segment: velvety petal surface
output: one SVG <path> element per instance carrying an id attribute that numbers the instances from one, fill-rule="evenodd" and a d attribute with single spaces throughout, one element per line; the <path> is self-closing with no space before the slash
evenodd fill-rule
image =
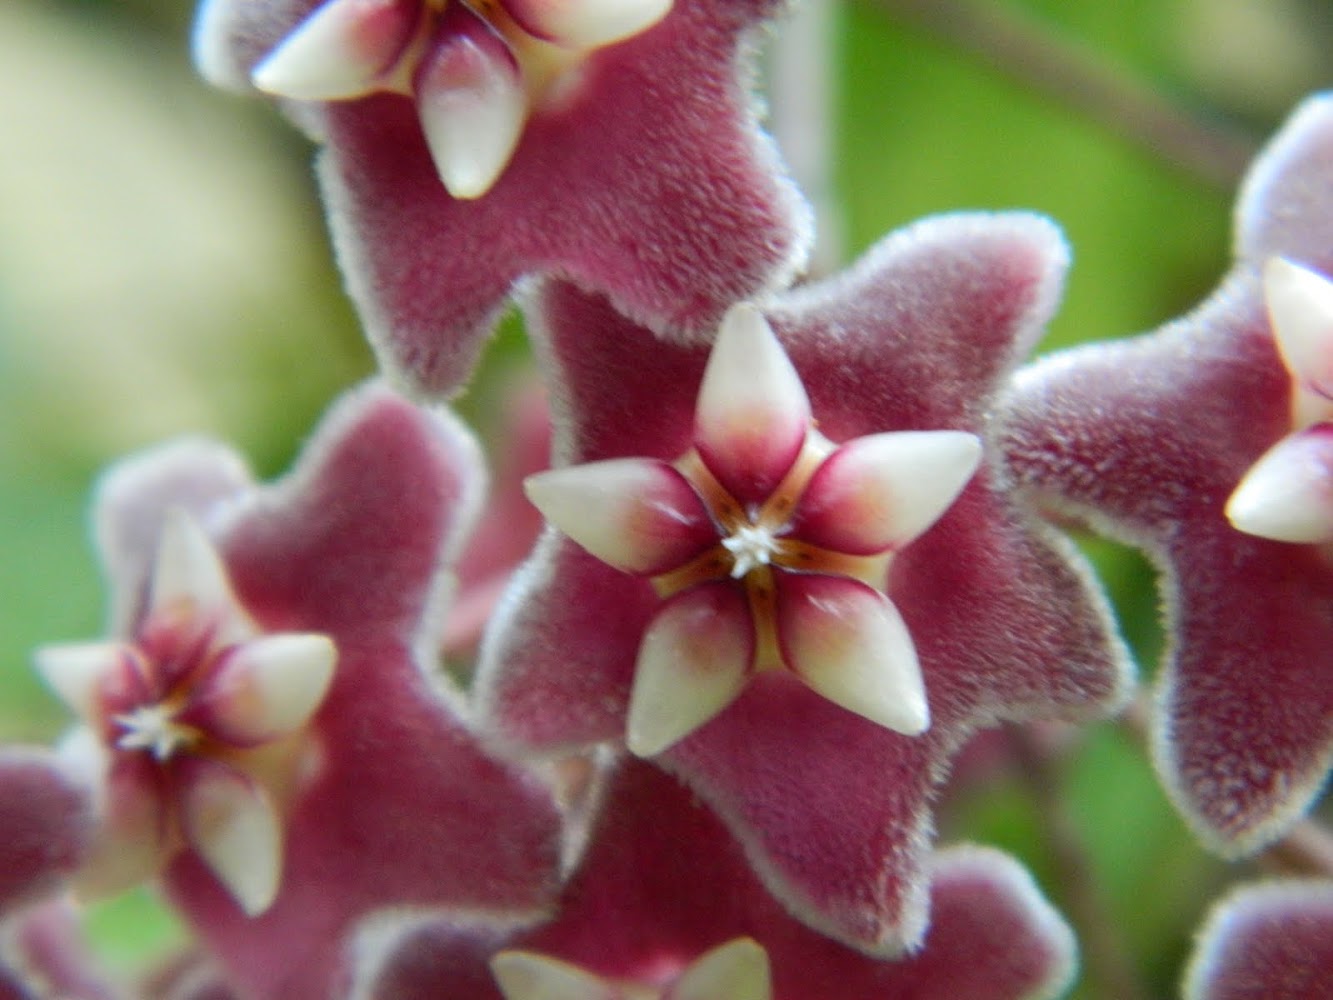
<path id="1" fill-rule="evenodd" d="M 425 392 L 445 392 L 464 381 L 514 282 L 528 272 L 553 272 L 607 293 L 624 312 L 673 337 L 709 337 L 728 305 L 790 282 L 805 256 L 810 226 L 807 207 L 781 171 L 769 140 L 759 132 L 747 81 L 757 27 L 776 12 L 777 0 L 679 0 L 665 20 L 642 34 L 593 53 L 560 95 L 534 111 L 509 163 L 483 198 L 457 201 L 442 186 L 412 100 L 394 94 L 320 106 L 314 130 L 326 145 L 319 169 L 342 270 L 382 363 Z M 232 85 L 314 5 L 308 0 L 213 0 L 202 8 L 196 34 L 196 59 L 210 80 Z"/>
<path id="2" fill-rule="evenodd" d="M 0 748 L 0 915 L 57 890 L 63 879 L 78 867 L 88 850 L 95 823 L 95 810 L 92 788 L 47 751 L 17 747 Z"/>
<path id="3" fill-rule="evenodd" d="M 740 838 L 765 882 L 802 920 L 861 947 L 891 952 L 919 938 L 924 928 L 926 894 L 921 865 L 929 827 L 927 800 L 968 732 L 1001 719 L 1087 717 L 1123 700 L 1127 666 L 1110 631 L 1103 603 L 1070 550 L 1037 531 L 981 469 L 939 521 L 896 557 L 884 586 L 917 650 L 933 723 L 923 736 L 905 737 L 838 708 L 782 672 L 764 673 L 718 716 L 658 758 L 716 807 Z M 787 294 L 766 311 L 804 382 L 820 431 L 836 442 L 890 430 L 953 430 L 986 435 L 985 412 L 998 382 L 1035 341 L 1057 295 L 1064 262 L 1064 245 L 1048 222 L 1025 215 L 962 215 L 933 219 L 890 237 L 844 277 Z M 554 752 L 622 737 L 635 657 L 658 600 L 651 587 L 600 563 L 567 540 L 551 533 L 518 579 L 484 646 L 478 691 L 485 723 L 501 737 L 530 751 Z M 707 352 L 659 343 L 596 298 L 550 283 L 530 303 L 543 352 L 553 372 L 557 465 L 628 456 L 671 460 L 691 447 L 694 403 Z M 601 349 L 587 351 L 587 331 L 597 329 Z"/>
<path id="4" fill-rule="evenodd" d="M 539 905 L 550 889 L 560 847 L 559 818 L 547 787 L 524 769 L 498 762 L 480 750 L 424 654 L 437 643 L 442 558 L 453 552 L 479 504 L 477 456 L 471 440 L 449 417 L 417 408 L 375 384 L 357 390 L 335 407 L 290 475 L 273 486 L 244 489 L 229 499 L 213 530 L 238 599 L 263 630 L 328 635 L 338 650 L 330 687 L 311 723 L 311 736 L 282 825 L 283 869 L 274 904 L 258 918 L 245 917 L 199 856 L 186 852 L 168 870 L 168 890 L 246 996 L 326 1000 L 338 969 L 340 937 L 364 912 L 391 904 L 477 905 L 525 911 Z M 164 476 L 150 457 L 133 465 L 151 503 Z M 121 509 L 133 509 L 135 471 L 116 475 Z M 158 455 L 165 464 L 180 454 L 169 449 Z"/>
<path id="5" fill-rule="evenodd" d="M 589 849 L 565 891 L 554 921 L 532 929 L 511 931 L 492 946 L 548 956 L 609 980 L 652 981 L 684 969 L 721 945 L 748 937 L 765 950 L 771 971 L 773 1000 L 886 1000 L 909 997 L 919 1000 L 1045 1000 L 1062 994 L 1073 974 L 1074 938 L 1020 866 L 997 851 L 966 846 L 939 852 L 927 864 L 934 919 L 921 951 L 900 960 L 872 958 L 814 932 L 791 919 L 756 879 L 744 854 L 720 820 L 685 787 L 648 763 L 626 758 L 611 779 Z M 358 996 L 407 1000 L 461 996 L 448 988 L 465 975 L 458 961 L 469 940 L 462 929 L 443 920 L 424 919 L 394 939 L 392 948 L 378 956 L 378 988 Z M 494 989 L 467 995 L 469 1000 L 494 1000 L 501 995 Z"/>
<path id="6" fill-rule="evenodd" d="M 1161 567 L 1163 603 L 1172 640 L 1159 684 L 1153 723 L 1156 761 L 1168 791 L 1202 840 L 1226 855 L 1249 852 L 1274 839 L 1305 810 L 1323 782 L 1333 751 L 1333 692 L 1328 683 L 1328 650 L 1333 642 L 1333 571 L 1319 547 L 1268 541 L 1235 531 L 1223 516 L 1232 491 L 1263 454 L 1291 431 L 1290 378 L 1278 355 L 1265 307 L 1260 269 L 1274 255 L 1329 273 L 1333 264 L 1333 99 L 1319 96 L 1303 105 L 1254 165 L 1238 202 L 1237 265 L 1215 294 L 1191 314 L 1141 338 L 1071 350 L 1044 360 L 1021 375 L 1007 408 L 1003 445 L 1016 481 L 1035 500 L 1145 549 Z"/>
<path id="7" fill-rule="evenodd" d="M 1216 906 L 1201 931 L 1182 991 L 1186 1000 L 1304 1000 L 1333 995 L 1333 882 L 1291 880 L 1242 887 Z"/>

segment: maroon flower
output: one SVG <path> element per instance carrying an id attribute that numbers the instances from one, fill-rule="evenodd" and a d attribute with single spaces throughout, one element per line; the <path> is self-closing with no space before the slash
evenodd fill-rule
<path id="1" fill-rule="evenodd" d="M 1170 641 L 1154 709 L 1154 751 L 1160 774 L 1177 806 L 1207 845 L 1229 856 L 1253 851 L 1277 837 L 1305 811 L 1323 783 L 1333 751 L 1333 691 L 1328 682 L 1329 649 L 1333 647 L 1333 574 L 1321 526 L 1331 520 L 1327 392 L 1322 386 L 1319 328 L 1330 320 L 1325 275 L 1333 274 L 1333 105 L 1323 96 L 1302 107 L 1251 170 L 1238 205 L 1237 264 L 1216 293 L 1193 313 L 1145 337 L 1065 351 L 1022 372 L 1007 406 L 1003 443 L 1016 482 L 1035 500 L 1144 549 L 1159 563 Z"/>
<path id="2" fill-rule="evenodd" d="M 314 0 L 209 0 L 201 10 L 195 50 L 206 77 L 225 86 L 249 87 L 252 79 L 296 98 L 319 98 L 298 108 L 300 121 L 326 146 L 320 172 L 342 268 L 382 362 L 424 391 L 444 392 L 463 382 L 514 281 L 529 272 L 553 272 L 608 294 L 624 312 L 671 337 L 704 337 L 731 303 L 792 280 L 808 243 L 808 209 L 778 167 L 769 142 L 758 130 L 748 86 L 754 33 L 776 8 L 776 0 L 681 0 L 660 23 L 652 24 L 670 5 L 659 0 L 557 2 L 518 0 L 469 7 L 426 0 L 331 0 L 313 14 Z"/>
<path id="3" fill-rule="evenodd" d="M 763 314 L 742 310 L 727 322 L 752 329 L 718 341 L 719 376 L 705 349 L 662 344 L 596 298 L 555 282 L 538 291 L 531 314 L 554 384 L 556 470 L 533 481 L 532 493 L 574 540 L 550 532 L 494 620 L 483 647 L 477 694 L 482 717 L 499 736 L 528 751 L 559 752 L 628 736 L 630 749 L 656 758 L 700 793 L 739 836 L 762 879 L 801 920 L 856 946 L 889 954 L 920 939 L 926 922 L 922 859 L 929 833 L 927 800 L 969 732 L 1002 719 L 1088 716 L 1120 701 L 1125 665 L 1109 634 L 1103 606 L 1066 548 L 1040 536 L 995 487 L 987 465 L 971 474 L 994 388 L 1036 338 L 1055 301 L 1064 260 L 1063 244 L 1048 223 L 1028 216 L 956 216 L 929 221 L 889 239 L 846 277 L 792 293 Z M 770 322 L 782 349 L 765 348 Z M 602 346 L 588 351 L 589 330 Z"/>
<path id="4" fill-rule="evenodd" d="M 1215 908 L 1201 932 L 1182 992 L 1186 1000 L 1306 1000 L 1333 995 L 1333 884 L 1325 880 L 1293 880 L 1246 886 L 1232 894 Z"/>
<path id="5" fill-rule="evenodd" d="M 92 789 L 75 773 L 47 751 L 20 747 L 0 748 L 0 916 L 56 891 L 70 874 L 82 864 L 91 843 L 95 821 Z"/>
<path id="6" fill-rule="evenodd" d="M 901 960 L 874 959 L 820 935 L 791 919 L 756 879 L 740 847 L 719 820 L 684 787 L 653 766 L 629 759 L 620 761 L 604 792 L 604 809 L 594 827 L 588 852 L 566 889 L 554 920 L 537 928 L 487 932 L 420 915 L 387 920 L 363 938 L 360 998 L 407 1000 L 466 995 L 471 1000 L 771 1000 L 882 1000 L 910 996 L 919 1000 L 1035 1000 L 1061 995 L 1073 974 L 1074 937 L 1018 864 L 994 850 L 962 846 L 938 853 L 928 863 L 933 920 L 920 951 Z M 498 986 L 479 978 L 488 955 Z"/>
<path id="7" fill-rule="evenodd" d="M 117 603 L 118 638 L 111 643 L 54 648 L 43 653 L 48 675 L 90 723 L 81 742 L 98 748 L 104 782 L 104 836 L 89 869 L 142 877 L 167 860 L 167 889 L 244 996 L 325 999 L 336 977 L 340 937 L 367 910 L 397 904 L 484 906 L 500 912 L 533 912 L 553 892 L 563 824 L 548 787 L 523 768 L 498 762 L 479 749 L 431 663 L 439 631 L 441 560 L 452 555 L 479 502 L 476 446 L 456 424 L 372 385 L 355 393 L 335 410 L 291 476 L 273 487 L 255 487 L 232 452 L 197 440 L 170 445 L 119 465 L 103 482 L 97 509 L 98 536 Z"/>

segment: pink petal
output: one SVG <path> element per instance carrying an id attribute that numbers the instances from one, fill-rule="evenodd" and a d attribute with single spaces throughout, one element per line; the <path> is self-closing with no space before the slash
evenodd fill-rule
<path id="1" fill-rule="evenodd" d="M 7 913 L 56 890 L 64 879 L 79 865 L 89 849 L 95 822 L 92 790 L 54 756 L 42 751 L 10 747 L 0 750 L 0 913 Z"/>
<path id="2" fill-rule="evenodd" d="M 527 32 L 563 47 L 575 49 L 592 49 L 631 37 L 647 29 L 662 19 L 671 10 L 672 0 L 504 0 L 503 6 Z"/>
<path id="3" fill-rule="evenodd" d="M 626 741 L 630 751 L 642 757 L 652 756 L 689 734 L 719 713 L 741 693 L 753 663 L 756 645 L 755 630 L 749 606 L 742 589 L 728 582 L 704 583 L 677 594 L 661 606 L 644 635 L 636 663 L 634 683 L 629 703 Z"/>
<path id="4" fill-rule="evenodd" d="M 791 527 L 792 536 L 836 551 L 868 555 L 905 545 L 927 530 L 944 512 L 971 479 L 981 459 L 981 441 L 976 435 L 957 431 L 906 431 L 884 433 L 852 439 L 833 452 L 816 470 L 800 500 Z"/>
<path id="5" fill-rule="evenodd" d="M 212 541 L 194 518 L 181 508 L 166 512 L 158 545 L 148 605 L 148 617 L 153 626 L 172 630 L 182 629 L 207 635 L 213 644 L 226 645 L 247 639 L 254 634 L 254 627 L 235 598 L 226 567 Z"/>
<path id="6" fill-rule="evenodd" d="M 473 199 L 486 195 L 510 161 L 529 113 L 528 97 L 517 61 L 507 44 L 483 21 L 461 4 L 452 6 L 437 26 L 437 41 L 426 53 L 413 78 L 414 88 L 423 131 L 441 181 L 454 198 Z"/>
<path id="7" fill-rule="evenodd" d="M 752 306 L 734 307 L 722 321 L 699 391 L 694 429 L 694 442 L 707 466 L 733 498 L 743 503 L 761 503 L 773 492 L 800 452 L 810 426 L 810 406 L 801 379 L 762 314 Z"/>
<path id="8" fill-rule="evenodd" d="M 380 77 L 392 68 L 414 35 L 422 15 L 420 3 L 415 0 L 327 0 L 255 67 L 251 75 L 255 87 L 271 94 L 298 100 L 333 100 L 361 96 L 376 89 Z"/>
<path id="9" fill-rule="evenodd" d="M 1241 887 L 1213 910 L 1200 933 L 1196 950 L 1185 978 L 1183 993 L 1185 1000 L 1306 1000 L 1333 995 L 1333 885 L 1323 880 L 1289 880 Z"/>
<path id="10" fill-rule="evenodd" d="M 599 559 L 626 572 L 652 576 L 679 567 L 717 541 L 717 533 L 699 496 L 678 471 L 664 462 L 641 459 L 615 459 L 541 472 L 525 481 L 525 489 L 530 499 L 553 525 Z"/>
<path id="11" fill-rule="evenodd" d="M 168 818 L 161 775 L 156 764 L 148 754 L 112 754 L 101 794 L 101 822 L 90 852 L 73 879 L 75 891 L 86 899 L 99 899 L 118 894 L 156 875 L 165 861 L 169 834 Z"/>
<path id="12" fill-rule="evenodd" d="M 810 687 L 839 706 L 905 735 L 916 736 L 929 726 L 929 710 L 916 651 L 906 627 L 895 607 L 880 593 L 862 583 L 847 578 L 821 575 L 780 574 L 777 579 L 777 630 L 785 663 Z"/>
<path id="13" fill-rule="evenodd" d="M 1292 543 L 1320 543 L 1333 540 L 1333 424 L 1319 424 L 1307 430 L 1287 436 L 1262 455 L 1245 475 L 1227 501 L 1226 516 L 1237 530 L 1263 538 Z"/>

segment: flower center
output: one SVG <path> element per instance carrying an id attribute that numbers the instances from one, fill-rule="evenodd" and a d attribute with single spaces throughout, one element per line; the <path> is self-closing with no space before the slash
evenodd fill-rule
<path id="1" fill-rule="evenodd" d="M 734 560 L 730 574 L 733 579 L 740 579 L 756 568 L 769 565 L 778 549 L 777 541 L 772 531 L 762 524 L 747 524 L 739 527 L 729 536 L 722 540 L 722 544 L 731 554 Z"/>
<path id="2" fill-rule="evenodd" d="M 197 742 L 199 735 L 195 729 L 174 721 L 180 709 L 166 702 L 141 706 L 129 712 L 115 716 L 113 720 L 125 730 L 115 745 L 121 750 L 149 750 L 157 761 L 165 762 L 180 748 Z"/>

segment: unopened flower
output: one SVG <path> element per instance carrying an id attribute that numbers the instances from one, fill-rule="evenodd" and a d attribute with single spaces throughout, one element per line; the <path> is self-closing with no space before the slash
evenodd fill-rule
<path id="1" fill-rule="evenodd" d="M 803 921 L 857 947 L 888 954 L 920 939 L 926 921 L 922 862 L 929 839 L 929 798 L 968 734 L 1002 719 L 1073 718 L 1098 714 L 1124 697 L 1127 670 L 1098 595 L 1069 549 L 1039 533 L 998 488 L 984 455 L 991 396 L 1053 309 L 1064 260 L 1063 242 L 1047 222 L 1028 216 L 961 216 L 930 220 L 888 239 L 847 275 L 788 293 L 763 310 L 734 313 L 715 351 L 663 343 L 601 299 L 559 282 L 543 285 L 529 304 L 530 325 L 551 378 L 555 433 L 553 472 L 533 481 L 533 494 L 561 530 L 547 533 L 493 618 L 483 643 L 476 692 L 483 724 L 526 752 L 558 753 L 623 739 L 691 785 L 735 831 L 767 886 Z"/>
<path id="2" fill-rule="evenodd" d="M 1002 446 L 1017 484 L 1029 499 L 1142 548 L 1159 563 L 1169 639 L 1153 715 L 1153 752 L 1167 791 L 1205 844 L 1228 856 L 1252 852 L 1280 835 L 1304 812 L 1322 787 L 1333 755 L 1333 690 L 1327 673 L 1333 641 L 1333 570 L 1325 543 L 1333 536 L 1329 382 L 1331 298 L 1327 275 L 1333 271 L 1333 100 L 1327 94 L 1305 103 L 1256 161 L 1241 191 L 1237 212 L 1236 264 L 1217 292 L 1192 313 L 1142 337 L 1061 352 L 1018 374 L 1012 395 L 1002 404 Z"/>

